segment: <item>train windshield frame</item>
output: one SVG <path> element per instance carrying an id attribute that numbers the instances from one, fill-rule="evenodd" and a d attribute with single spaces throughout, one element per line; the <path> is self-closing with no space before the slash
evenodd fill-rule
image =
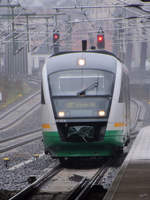
<path id="1" fill-rule="evenodd" d="M 115 74 L 111 72 L 99 70 L 100 69 L 88 69 L 84 70 L 79 69 L 77 70 L 64 70 L 58 71 L 47 76 L 48 78 L 49 86 L 54 113 L 56 118 L 63 118 L 61 117 L 70 118 L 84 118 L 99 117 L 99 111 L 101 110 L 106 114 L 101 117 L 108 117 L 114 86 Z M 67 77 L 66 79 L 65 81 L 65 77 Z M 75 80 L 76 77 L 76 82 Z"/>
<path id="2" fill-rule="evenodd" d="M 76 96 L 84 93 L 85 96 L 103 96 L 105 95 L 112 96 L 113 89 L 114 83 L 114 73 L 111 72 L 98 69 L 76 69 L 72 70 L 64 70 L 58 71 L 48 75 L 49 86 L 50 88 L 51 96 Z"/>

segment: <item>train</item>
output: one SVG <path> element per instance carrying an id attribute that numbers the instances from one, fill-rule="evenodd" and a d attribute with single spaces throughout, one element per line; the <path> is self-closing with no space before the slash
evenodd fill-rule
<path id="1" fill-rule="evenodd" d="M 42 73 L 41 102 L 42 106 L 42 131 L 44 150 L 46 154 L 50 154 L 52 158 L 58 158 L 62 164 L 67 160 L 87 158 L 99 158 L 115 156 L 122 154 L 124 154 L 124 150 L 130 140 L 130 102 L 129 79 L 128 69 L 119 58 L 111 52 L 104 50 L 88 50 L 86 51 L 71 51 L 56 53 L 48 58 L 43 68 Z"/>

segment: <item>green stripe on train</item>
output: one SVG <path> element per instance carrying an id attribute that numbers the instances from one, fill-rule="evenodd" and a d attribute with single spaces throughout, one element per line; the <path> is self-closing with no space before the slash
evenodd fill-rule
<path id="1" fill-rule="evenodd" d="M 72 156 L 70 157 L 77 156 L 108 156 L 112 154 L 112 150 L 113 146 L 122 146 L 122 135 L 123 131 L 116 131 L 112 130 L 114 131 L 106 131 L 106 136 L 105 136 L 103 141 L 96 142 L 80 143 L 64 142 L 61 140 L 59 135 L 58 132 L 43 132 L 43 138 L 45 149 L 50 149 L 53 155 L 54 156 L 59 157 Z"/>

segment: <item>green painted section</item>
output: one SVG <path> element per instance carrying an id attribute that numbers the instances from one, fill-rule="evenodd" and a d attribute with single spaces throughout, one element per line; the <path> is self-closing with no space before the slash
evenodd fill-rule
<path id="1" fill-rule="evenodd" d="M 103 141 L 95 142 L 83 143 L 79 143 L 65 142 L 61 141 L 60 137 L 58 132 L 43 132 L 43 138 L 45 149 L 49 149 L 51 151 L 52 155 L 52 156 L 61 157 L 69 157 L 92 156 L 108 156 L 112 155 L 112 151 L 113 147 L 118 146 L 122 146 L 122 141 L 121 143 L 122 137 L 122 131 L 106 131 L 106 133 Z"/>

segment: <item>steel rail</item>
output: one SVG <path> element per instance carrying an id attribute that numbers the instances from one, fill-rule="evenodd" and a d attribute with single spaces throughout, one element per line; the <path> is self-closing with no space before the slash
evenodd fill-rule
<path id="1" fill-rule="evenodd" d="M 24 145 L 32 142 L 36 140 L 42 139 L 42 133 L 41 136 L 38 136 L 33 138 L 29 138 L 23 141 L 16 143 L 14 141 L 14 144 L 7 145 L 6 147 L 2 148 L 0 148 L 0 153 L 4 153 L 8 151 L 16 148 Z"/>
<path id="2" fill-rule="evenodd" d="M 0 130 L 4 130 L 9 128 L 7 127 L 11 128 L 9 127 L 15 124 L 15 123 L 21 119 L 26 115 L 33 111 L 34 109 L 38 108 L 39 105 L 40 107 L 40 103 L 38 103 L 34 105 L 30 108 L 31 109 L 27 111 L 23 113 L 22 114 L 22 115 L 18 117 L 14 120 L 2 127 L 0 127 Z"/>
<path id="3" fill-rule="evenodd" d="M 30 131 L 23 132 L 22 134 L 12 137 L 7 138 L 2 140 L 0 140 L 0 144 L 3 143 L 16 139 L 21 138 L 21 137 L 29 135 L 39 131 L 43 131 L 42 130 L 41 128 L 37 128 L 39 129 L 35 129 Z"/>
<path id="4" fill-rule="evenodd" d="M 92 188 L 93 186 L 98 185 L 99 185 L 100 181 L 108 169 L 108 163 L 109 165 L 113 162 L 115 162 L 111 160 L 113 159 L 111 159 L 103 165 L 98 171 L 90 180 L 85 179 L 84 178 L 81 182 L 65 199 L 66 200 L 78 200 L 87 199 L 85 198 L 89 192 Z"/>
<path id="5" fill-rule="evenodd" d="M 63 168 L 59 165 L 57 165 L 52 169 L 51 169 L 45 174 L 30 185 L 26 187 L 26 188 L 21 191 L 14 196 L 9 199 L 10 200 L 23 200 L 27 198 L 27 196 L 28 196 L 32 193 L 36 191 L 41 185 L 42 184 L 49 179 L 50 179 L 60 172 Z"/>
<path id="6" fill-rule="evenodd" d="M 75 200 L 75 198 L 76 198 L 78 194 L 80 194 L 83 189 L 87 184 L 88 183 L 88 179 L 84 178 L 83 178 L 80 183 L 80 184 L 75 187 L 71 193 L 69 193 L 69 196 L 68 194 L 64 200 Z"/>
<path id="7" fill-rule="evenodd" d="M 40 94 L 40 91 L 39 91 L 34 94 L 30 96 L 21 102 L 14 106 L 9 110 L 7 112 L 3 112 L 5 113 L 0 115 L 0 120 L 4 118 L 18 108 L 23 105 L 34 97 Z"/>
<path id="8" fill-rule="evenodd" d="M 84 197 L 86 197 L 88 193 L 97 181 L 99 178 L 100 177 L 101 179 L 104 174 L 105 172 L 106 174 L 107 169 L 105 165 L 101 168 L 103 169 L 99 169 L 99 170 L 95 175 L 85 186 L 82 190 L 80 194 L 79 192 L 79 195 L 73 200 L 81 200 L 86 198 Z"/>

